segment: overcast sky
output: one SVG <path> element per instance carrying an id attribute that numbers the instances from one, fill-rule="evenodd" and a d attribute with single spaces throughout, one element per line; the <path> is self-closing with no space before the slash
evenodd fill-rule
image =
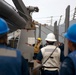
<path id="1" fill-rule="evenodd" d="M 40 22 L 44 23 L 48 23 L 49 21 L 50 20 L 52 19 L 49 17 L 53 16 L 53 21 L 58 20 L 60 15 L 66 16 L 65 15 L 65 10 L 68 5 L 70 5 L 70 9 L 73 16 L 74 9 L 76 6 L 76 0 L 23 0 L 23 1 L 26 7 L 27 6 L 37 6 L 39 8 L 39 12 L 35 13 L 32 14 L 33 19 L 34 19 Z M 12 0 L 5 0 L 12 5 L 13 7 L 14 5 L 14 3 L 13 5 Z"/>

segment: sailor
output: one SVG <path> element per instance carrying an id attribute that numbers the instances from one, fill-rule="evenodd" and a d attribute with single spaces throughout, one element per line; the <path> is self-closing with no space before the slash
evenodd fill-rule
<path id="1" fill-rule="evenodd" d="M 43 70 L 42 70 L 42 75 L 58 75 L 58 70 L 60 65 L 60 53 L 61 53 L 61 50 L 53 44 L 58 40 L 55 39 L 55 35 L 53 33 L 49 33 L 46 38 L 45 40 L 46 40 L 47 44 L 46 46 L 43 47 L 43 48 L 41 48 L 40 52 L 39 52 L 36 60 L 38 63 L 41 63 L 43 67 Z M 48 57 L 50 58 L 47 60 Z M 50 54 L 52 54 L 51 57 Z M 55 50 L 55 51 L 54 50 Z M 53 51 L 54 51 L 54 52 Z M 52 52 L 53 52 L 53 53 Z M 50 56 L 50 57 L 49 56 Z M 46 60 L 47 60 L 47 61 Z M 46 61 L 46 62 L 45 61 Z M 44 63 L 45 62 L 45 63 Z"/>
<path id="2" fill-rule="evenodd" d="M 42 47 L 43 47 L 42 42 L 42 40 L 39 36 L 36 40 L 36 43 L 32 44 L 26 43 L 27 45 L 35 47 L 34 48 L 34 54 L 33 59 L 36 60 L 37 55 Z"/>
<path id="3" fill-rule="evenodd" d="M 34 49 L 34 55 L 33 59 L 36 59 L 37 55 L 42 47 L 43 47 L 42 42 L 41 44 L 42 39 L 41 38 L 37 38 L 37 41 L 34 45 L 33 43 Z"/>
<path id="4" fill-rule="evenodd" d="M 9 32 L 9 28 L 5 20 L 1 18 L 0 19 L 0 75 L 29 75 L 28 64 L 24 58 L 22 56 L 20 51 L 12 48 L 7 47 L 7 33 Z"/>
<path id="5" fill-rule="evenodd" d="M 69 27 L 67 31 L 64 35 L 65 39 L 66 37 L 68 41 L 68 47 L 70 51 L 70 52 L 63 62 L 62 66 L 61 64 L 60 75 L 76 75 L 76 24 L 74 24 L 70 26 Z"/>

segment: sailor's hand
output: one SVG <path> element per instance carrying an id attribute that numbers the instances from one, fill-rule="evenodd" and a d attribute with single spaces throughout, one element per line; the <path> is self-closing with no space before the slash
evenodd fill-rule
<path id="1" fill-rule="evenodd" d="M 32 46 L 32 45 L 28 43 L 24 43 L 30 46 Z"/>

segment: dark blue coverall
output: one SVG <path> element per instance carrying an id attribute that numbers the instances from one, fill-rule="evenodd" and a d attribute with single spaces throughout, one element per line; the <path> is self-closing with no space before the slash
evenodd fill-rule
<path id="1" fill-rule="evenodd" d="M 71 52 L 65 59 L 61 66 L 60 73 L 60 75 L 76 75 L 76 49 L 75 51 Z"/>
<path id="2" fill-rule="evenodd" d="M 7 47 L 6 45 L 0 44 L 0 75 L 29 75 L 28 63 L 26 61 L 22 56 L 20 51 L 12 48 Z"/>

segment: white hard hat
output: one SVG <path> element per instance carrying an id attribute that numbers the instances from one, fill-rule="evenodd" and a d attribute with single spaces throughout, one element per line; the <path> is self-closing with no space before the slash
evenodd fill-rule
<path id="1" fill-rule="evenodd" d="M 55 35 L 53 33 L 49 33 L 46 38 L 45 40 L 48 41 L 58 41 L 55 39 Z"/>

